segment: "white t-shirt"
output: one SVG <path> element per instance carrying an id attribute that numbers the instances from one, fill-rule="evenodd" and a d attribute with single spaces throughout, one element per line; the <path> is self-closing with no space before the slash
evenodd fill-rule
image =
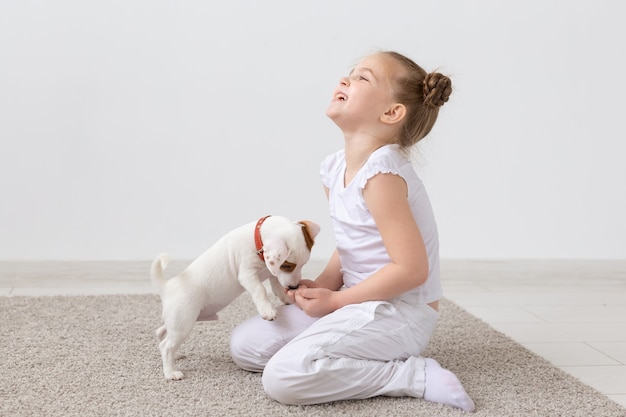
<path id="1" fill-rule="evenodd" d="M 364 200 L 362 192 L 368 180 L 380 173 L 389 173 L 398 175 L 404 179 L 408 188 L 408 200 L 414 217 L 422 235 L 429 261 L 429 276 L 424 284 L 403 294 L 399 298 L 412 303 L 429 303 L 440 299 L 442 295 L 440 276 L 438 232 L 431 204 L 424 186 L 410 162 L 401 152 L 397 145 L 387 145 L 375 150 L 349 184 L 344 187 L 345 161 L 345 152 L 341 150 L 325 158 L 321 165 L 320 175 L 323 183 L 329 190 L 329 210 L 335 235 L 338 252 L 341 262 L 344 285 L 348 288 L 367 278 L 390 261 L 379 232 Z"/>

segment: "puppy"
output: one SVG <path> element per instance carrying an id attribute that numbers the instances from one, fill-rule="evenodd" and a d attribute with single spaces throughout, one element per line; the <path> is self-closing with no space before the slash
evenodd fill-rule
<path id="1" fill-rule="evenodd" d="M 151 281 L 161 298 L 163 324 L 156 332 L 163 364 L 165 379 L 178 380 L 183 379 L 183 373 L 175 368 L 175 352 L 190 333 L 196 321 L 217 320 L 217 313 L 233 301 L 245 290 L 250 294 L 259 314 L 266 320 L 273 320 L 276 316 L 276 310 L 269 300 L 263 281 L 269 279 L 273 293 L 283 302 L 287 303 L 284 288 L 295 289 L 300 284 L 302 267 L 309 259 L 314 240 L 320 230 L 318 225 L 309 221 L 293 222 L 281 216 L 268 216 L 235 229 L 225 235 L 177 276 L 167 280 L 162 275 L 168 261 L 167 255 L 162 254 L 153 261 L 151 269 Z"/>

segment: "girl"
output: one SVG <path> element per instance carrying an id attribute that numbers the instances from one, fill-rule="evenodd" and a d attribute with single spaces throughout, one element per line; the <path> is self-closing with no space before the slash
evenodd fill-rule
<path id="1" fill-rule="evenodd" d="M 286 291 L 293 304 L 281 307 L 275 321 L 266 321 L 256 316 L 239 325 L 231 334 L 231 353 L 234 361 L 245 370 L 263 372 L 262 381 L 268 395 L 284 404 L 310 404 L 378 396 L 411 396 L 473 411 L 474 404 L 455 375 L 431 359 L 421 357 L 438 319 L 438 301 L 442 294 L 439 276 L 438 236 L 432 209 L 424 187 L 407 157 L 411 147 L 429 133 L 436 120 L 439 107 L 447 101 L 452 89 L 449 78 L 438 73 L 427 73 L 410 59 L 395 52 L 385 51 L 366 57 L 345 77 L 341 78 L 326 113 L 344 134 L 345 149 L 326 157 L 321 166 L 321 177 L 328 200 L 337 246 L 327 266 L 315 281 L 303 280 L 300 288 Z"/>

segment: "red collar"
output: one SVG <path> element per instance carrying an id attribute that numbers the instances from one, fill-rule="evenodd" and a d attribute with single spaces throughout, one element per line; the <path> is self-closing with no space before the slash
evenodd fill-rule
<path id="1" fill-rule="evenodd" d="M 261 226 L 267 218 L 271 216 L 272 215 L 268 215 L 266 216 L 261 218 L 257 221 L 254 232 L 254 236 L 256 251 L 257 254 L 262 261 L 264 261 L 263 250 L 263 243 L 261 238 L 260 231 Z"/>

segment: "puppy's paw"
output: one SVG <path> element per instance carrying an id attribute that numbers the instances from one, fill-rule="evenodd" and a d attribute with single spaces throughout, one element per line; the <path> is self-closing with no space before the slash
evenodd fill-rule
<path id="1" fill-rule="evenodd" d="M 270 321 L 274 320 L 276 317 L 277 313 L 275 308 L 272 305 L 268 305 L 263 308 L 259 308 L 259 313 L 263 319 Z"/>
<path id="2" fill-rule="evenodd" d="M 288 296 L 286 294 L 282 293 L 281 293 L 277 295 L 277 297 L 283 304 L 288 305 L 292 303 Z"/>
<path id="3" fill-rule="evenodd" d="M 184 376 L 182 372 L 180 371 L 173 371 L 165 374 L 165 378 L 171 380 L 182 380 Z"/>

